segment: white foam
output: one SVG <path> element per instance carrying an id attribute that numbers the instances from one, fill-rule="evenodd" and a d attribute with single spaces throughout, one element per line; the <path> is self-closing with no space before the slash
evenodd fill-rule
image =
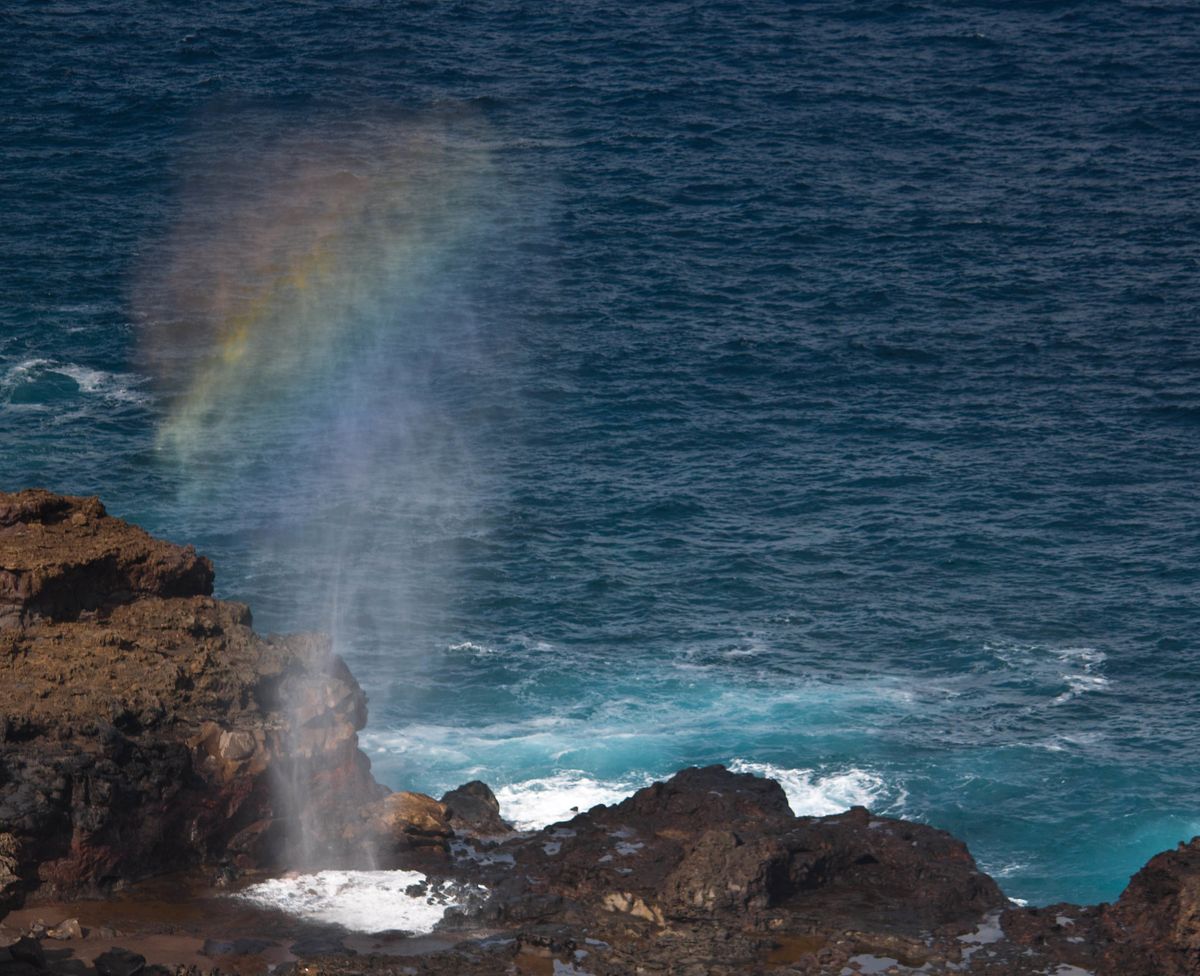
<path id="1" fill-rule="evenodd" d="M 567 769 L 550 775 L 501 786 L 495 792 L 502 816 L 519 830 L 535 830 L 569 819 L 599 804 L 613 805 L 654 782 L 657 777 L 645 772 L 632 772 L 619 779 L 601 779 L 579 769 Z M 749 773 L 777 780 L 784 789 L 793 813 L 799 816 L 820 816 L 840 813 L 855 805 L 895 813 L 903 807 L 907 793 L 890 786 L 882 777 L 872 771 L 856 768 L 825 772 L 808 769 L 792 769 L 735 758 L 727 766 L 735 773 Z M 380 751 L 391 750 L 375 736 L 369 744 Z M 423 736 L 423 749 L 441 756 L 441 750 L 431 749 L 428 736 Z"/>
<path id="2" fill-rule="evenodd" d="M 793 813 L 798 816 L 824 816 L 842 812 L 854 806 L 863 806 L 874 809 L 883 804 L 890 809 L 902 806 L 905 794 L 901 791 L 897 797 L 889 797 L 886 782 L 879 775 L 866 770 L 855 768 L 822 774 L 812 769 L 792 769 L 775 766 L 771 764 L 735 759 L 729 765 L 730 770 L 737 773 L 750 773 L 775 780 L 783 787 Z"/>
<path id="3" fill-rule="evenodd" d="M 1068 691 L 1057 696 L 1054 700 L 1057 705 L 1089 692 L 1102 690 L 1108 687 L 1110 683 L 1106 677 L 1085 673 L 1079 674 L 1063 674 L 1062 679 L 1068 684 Z"/>
<path id="4" fill-rule="evenodd" d="M 366 932 L 398 930 L 421 934 L 430 932 L 442 918 L 448 907 L 457 907 L 452 895 L 443 905 L 426 896 L 413 896 L 406 893 L 407 887 L 427 881 L 422 873 L 411 871 L 345 871 L 329 870 L 311 874 L 273 879 L 249 887 L 233 896 L 262 907 L 275 909 L 303 918 L 340 925 L 351 930 Z"/>
<path id="5" fill-rule="evenodd" d="M 476 657 L 496 656 L 499 652 L 496 648 L 471 641 L 464 641 L 462 642 L 448 645 L 447 650 L 451 652 L 458 653 L 470 654 Z"/>
<path id="6" fill-rule="evenodd" d="M 0 388 L 7 390 L 26 380 L 32 372 L 50 365 L 50 361 L 45 359 L 28 359 L 8 367 L 0 381 Z"/>
<path id="7" fill-rule="evenodd" d="M 81 393 L 116 402 L 143 403 L 150 400 L 149 395 L 135 388 L 145 382 L 144 378 L 135 375 L 104 371 L 72 363 L 62 364 L 43 358 L 31 358 L 11 366 L 0 378 L 0 391 L 9 392 L 23 384 L 34 381 L 44 374 L 51 373 L 65 376 L 75 382 Z"/>
<path id="8" fill-rule="evenodd" d="M 53 366 L 52 371 L 67 376 L 75 381 L 83 393 L 102 396 L 106 399 L 119 402 L 142 403 L 150 399 L 146 394 L 133 388 L 142 382 L 141 378 L 132 375 L 104 371 L 73 364 Z"/>
<path id="9" fill-rule="evenodd" d="M 1090 732 L 1060 733 L 1032 744 L 1035 746 L 1053 752 L 1064 752 L 1073 747 L 1084 749 L 1105 739 L 1104 733 L 1097 731 Z"/>
<path id="10" fill-rule="evenodd" d="M 977 862 L 980 868 L 993 878 L 1006 878 L 1018 876 L 1027 871 L 1031 866 L 1028 862 L 1013 861 L 994 866 L 981 860 Z"/>
<path id="11" fill-rule="evenodd" d="M 596 779 L 579 770 L 566 770 L 548 777 L 529 780 L 501 787 L 496 792 L 502 816 L 520 830 L 533 830 L 568 819 L 598 804 L 611 804 L 619 802 L 651 782 L 650 776 L 636 776 L 628 779 L 607 781 Z"/>

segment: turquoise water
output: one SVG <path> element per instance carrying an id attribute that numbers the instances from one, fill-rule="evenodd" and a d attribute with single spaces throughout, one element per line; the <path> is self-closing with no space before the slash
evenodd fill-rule
<path id="1" fill-rule="evenodd" d="M 686 763 L 726 762 L 781 777 L 797 812 L 825 813 L 858 802 L 955 831 L 1012 896 L 1034 901 L 1112 899 L 1146 857 L 1200 831 L 1196 689 L 1200 392 L 1198 28 L 1186 5 L 1089 3 L 651 5 L 635 9 L 520 3 L 387 6 L 265 3 L 136 14 L 111 4 L 15 3 L 0 11 L 0 296 L 0 484 L 101 494 L 111 510 L 214 557 L 220 595 L 250 602 L 261 630 L 327 628 L 372 697 L 366 745 L 382 780 L 435 793 L 477 775 L 496 785 L 509 815 L 532 824 L 623 794 Z"/>

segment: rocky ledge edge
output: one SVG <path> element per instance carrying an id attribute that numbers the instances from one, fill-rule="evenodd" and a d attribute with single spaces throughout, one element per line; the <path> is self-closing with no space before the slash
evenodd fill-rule
<path id="1" fill-rule="evenodd" d="M 23 903 L 102 897 L 130 882 L 199 866 L 221 881 L 286 867 L 405 867 L 476 894 L 442 920 L 438 950 L 411 955 L 333 952 L 318 942 L 294 964 L 302 973 L 547 974 L 941 973 L 1172 976 L 1200 973 L 1200 837 L 1151 859 L 1113 905 L 1019 908 L 977 867 L 964 843 L 927 825 L 875 816 L 862 807 L 828 817 L 794 817 L 778 783 L 718 767 L 685 770 L 611 807 L 600 806 L 534 834 L 511 830 L 486 784 L 470 782 L 439 799 L 389 790 L 376 782 L 356 737 L 366 720 L 366 695 L 321 635 L 258 636 L 246 605 L 212 598 L 213 567 L 207 559 L 108 515 L 99 500 L 28 490 L 0 496 L 0 918 Z M 11 936 L 0 950 L 0 976 L 89 971 L 78 962 L 55 969 L 37 938 Z M 100 976 L 172 971 L 116 947 L 94 960 Z"/>

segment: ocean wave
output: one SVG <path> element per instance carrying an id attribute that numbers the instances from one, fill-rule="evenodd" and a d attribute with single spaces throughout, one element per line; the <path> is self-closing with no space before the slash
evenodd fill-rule
<path id="1" fill-rule="evenodd" d="M 133 374 L 110 372 L 73 364 L 55 366 L 52 370 L 75 380 L 82 393 L 98 395 L 106 399 L 118 402 L 137 403 L 145 403 L 151 400 L 150 394 L 136 388 L 144 383 L 146 379 Z"/>
<path id="2" fill-rule="evenodd" d="M 596 805 L 617 803 L 659 778 L 647 773 L 632 773 L 620 779 L 598 779 L 581 770 L 565 770 L 546 777 L 531 779 L 501 787 L 496 792 L 502 815 L 521 830 L 532 830 L 565 820 Z M 878 812 L 898 812 L 907 798 L 905 790 L 889 785 L 884 778 L 871 771 L 855 768 L 822 773 L 811 769 L 792 769 L 737 758 L 728 763 L 728 768 L 735 773 L 748 773 L 776 780 L 783 788 L 793 813 L 798 816 L 823 816 L 842 812 L 853 806 L 866 806 Z"/>
<path id="3" fill-rule="evenodd" d="M 1057 648 L 1034 644 L 999 643 L 984 645 L 984 649 L 1009 668 L 1019 672 L 1032 681 L 1048 686 L 1066 687 L 1052 697 L 1051 704 L 1061 705 L 1088 693 L 1104 691 L 1110 687 L 1111 680 L 1102 673 L 1107 657 L 1105 652 L 1088 645 L 1069 646 Z"/>
<path id="4" fill-rule="evenodd" d="M 1032 743 L 1035 747 L 1052 752 L 1064 752 L 1074 749 L 1082 750 L 1103 742 L 1105 737 L 1102 732 L 1092 731 L 1089 732 L 1060 733 Z"/>
<path id="5" fill-rule="evenodd" d="M 52 384 L 54 377 L 64 377 L 72 382 L 79 393 L 86 396 L 95 396 L 110 402 L 138 404 L 149 403 L 152 399 L 151 395 L 139 388 L 147 382 L 145 378 L 134 374 L 105 371 L 73 363 L 60 363 L 46 358 L 30 358 L 12 365 L 0 376 L 0 397 L 10 401 L 15 397 L 23 399 L 22 392 L 41 398 L 36 388 L 40 385 Z M 53 396 L 52 392 L 48 387 L 43 393 Z"/>
<path id="6" fill-rule="evenodd" d="M 655 780 L 648 774 L 632 774 L 625 779 L 607 780 L 597 779 L 580 770 L 564 770 L 547 777 L 531 779 L 501 787 L 496 792 L 502 816 L 520 830 L 533 830 L 568 819 L 599 804 L 608 805 L 619 802 Z"/>
<path id="7" fill-rule="evenodd" d="M 1054 699 L 1054 704 L 1060 704 L 1090 692 L 1106 690 L 1110 685 L 1109 678 L 1095 672 L 1103 666 L 1108 656 L 1098 649 L 1084 646 L 1058 649 L 1055 653 L 1059 661 L 1071 669 L 1060 674 L 1060 680 L 1067 683 L 1067 690 Z"/>
<path id="8" fill-rule="evenodd" d="M 812 769 L 793 769 L 735 758 L 729 765 L 731 772 L 750 773 L 780 782 L 795 816 L 822 816 L 840 813 L 854 806 L 865 806 L 877 812 L 898 812 L 904 805 L 908 793 L 901 788 L 891 787 L 883 777 L 871 771 L 853 767 L 843 770 L 822 773 Z"/>
<path id="9" fill-rule="evenodd" d="M 429 933 L 450 907 L 457 907 L 459 903 L 452 888 L 440 898 L 433 894 L 416 895 L 407 893 L 412 886 L 427 884 L 426 876 L 416 871 L 365 871 L 327 870 L 310 874 L 271 879 L 248 887 L 234 896 L 257 906 L 277 910 L 306 919 L 336 924 L 355 931 L 376 932 L 399 930 L 420 934 Z"/>

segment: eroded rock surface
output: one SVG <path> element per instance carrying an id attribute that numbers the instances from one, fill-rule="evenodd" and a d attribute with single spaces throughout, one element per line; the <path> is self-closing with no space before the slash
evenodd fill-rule
<path id="1" fill-rule="evenodd" d="M 212 593 L 214 572 L 210 561 L 197 555 L 191 547 L 181 547 L 155 539 L 141 529 L 107 516 L 99 499 L 65 497 L 41 490 L 29 490 L 0 496 L 0 628 L 17 626 L 37 619 L 74 620 L 84 613 L 106 611 L 144 596 L 174 597 L 203 596 Z"/>
<path id="2" fill-rule="evenodd" d="M 374 782 L 356 737 L 366 718 L 366 698 L 345 665 L 318 635 L 259 638 L 244 605 L 212 599 L 213 567 L 189 548 L 173 546 L 106 514 L 99 501 L 30 491 L 0 497 L 0 910 L 35 892 L 46 897 L 102 892 L 116 883 L 197 863 L 225 861 L 244 866 L 272 863 L 299 843 L 301 821 L 314 827 L 306 845 L 322 853 L 335 849 L 345 818 L 387 793 Z"/>

